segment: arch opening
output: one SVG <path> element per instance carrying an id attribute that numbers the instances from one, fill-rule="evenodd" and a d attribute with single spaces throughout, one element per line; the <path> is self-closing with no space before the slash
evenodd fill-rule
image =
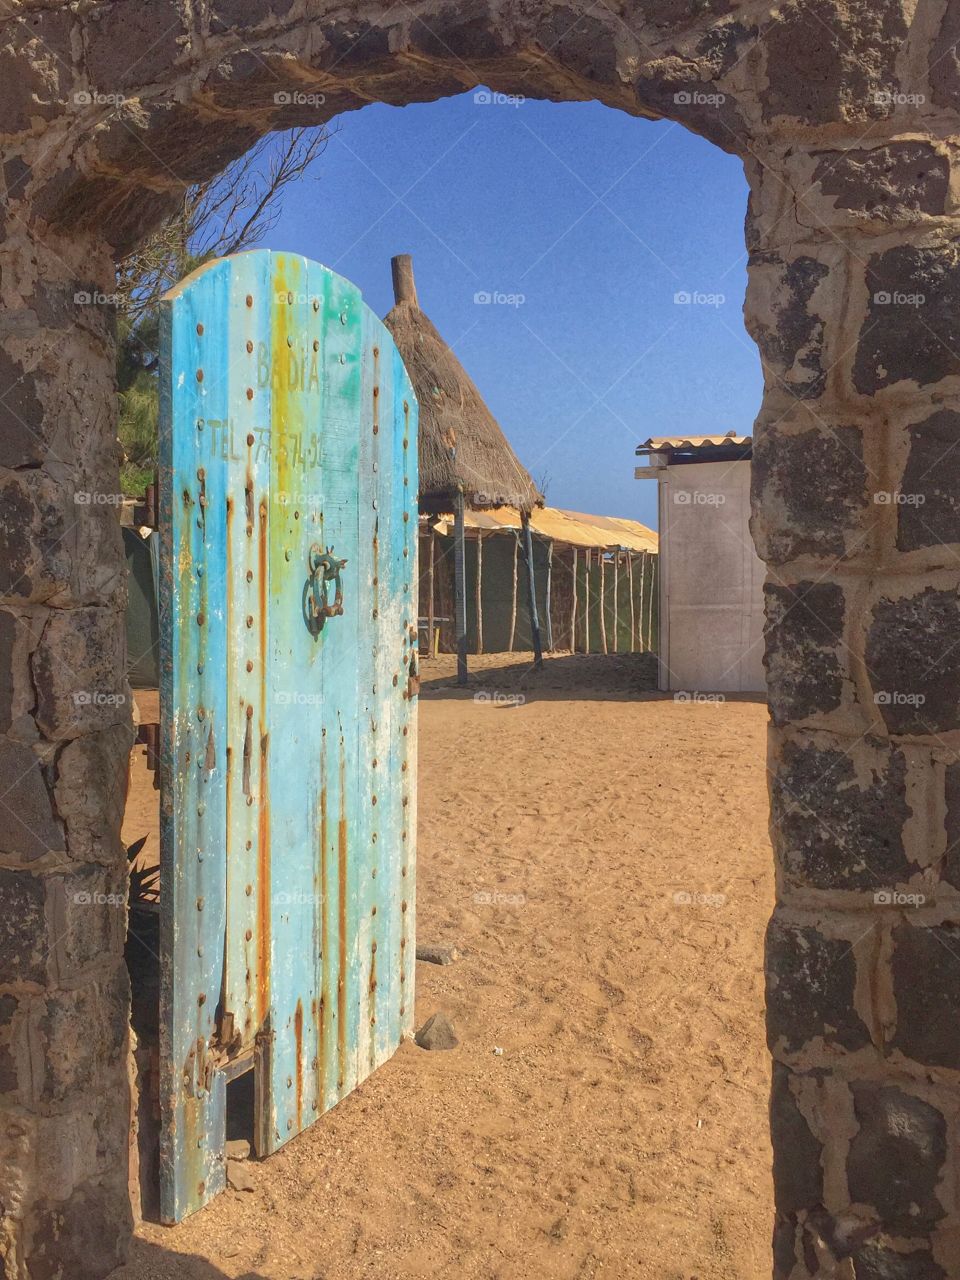
<path id="1" fill-rule="evenodd" d="M 89 284 L 109 295 L 115 258 L 167 214 L 182 183 L 218 169 L 268 131 L 304 121 L 302 95 L 323 95 L 332 116 L 372 101 L 427 101 L 483 83 L 499 92 L 568 100 L 593 98 L 634 114 L 676 119 L 744 158 L 750 184 L 748 324 L 764 358 L 765 396 L 756 429 L 753 535 L 770 572 L 767 654 L 777 909 L 768 936 L 768 1035 L 774 1062 L 775 1275 L 798 1280 L 841 1265 L 953 1276 L 960 1212 L 942 1172 L 955 1158 L 946 1122 L 956 1103 L 958 975 L 950 958 L 960 910 L 953 856 L 960 675 L 950 641 L 957 627 L 957 515 L 943 485 L 955 463 L 960 338 L 953 313 L 960 280 L 954 171 L 958 92 L 955 17 L 891 0 L 875 7 L 802 0 L 779 9 L 715 0 L 693 12 L 682 0 L 648 4 L 641 15 L 539 4 L 525 11 L 430 6 L 399 21 L 348 11 L 335 20 L 298 4 L 268 8 L 231 0 L 187 10 L 153 0 L 132 16 L 123 4 L 31 12 L 12 21 L 13 66 L 4 137 L 4 475 L 9 520 L 2 621 L 9 635 L 10 707 L 2 740 L 14 818 L 2 872 L 17 905 L 8 972 L 16 1082 L 3 1100 L 39 1153 L 56 1151 L 68 1114 L 81 1126 L 103 1120 L 104 1096 L 127 1090 L 123 1037 L 127 997 L 116 931 L 81 915 L 68 892 L 70 875 L 110 886 L 125 869 L 118 833 L 130 720 L 114 706 L 92 704 L 75 714 L 77 683 L 109 685 L 121 661 L 122 568 L 117 534 L 103 510 L 77 511 L 76 492 L 114 488 L 113 341 L 108 313 L 75 302 Z M 18 1188 L 7 1250 L 27 1276 L 56 1260 L 74 1274 L 106 1275 L 127 1236 L 125 1142 L 113 1128 L 95 1158 L 50 1190 Z M 45 1064 L 40 1077 L 22 1068 L 28 1040 Z M 911 1177 L 895 1182 L 891 1164 L 904 1158 Z M 916 1140 L 902 1137 L 901 1116 L 910 1115 Z"/>

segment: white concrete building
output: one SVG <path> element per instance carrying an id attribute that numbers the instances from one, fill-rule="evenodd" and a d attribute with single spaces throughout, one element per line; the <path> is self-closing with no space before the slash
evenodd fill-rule
<path id="1" fill-rule="evenodd" d="M 763 664 L 763 597 L 764 565 L 757 555 L 749 531 L 752 437 L 729 435 L 650 438 L 636 450 L 647 462 L 636 469 L 637 478 L 656 478 L 659 496 L 659 629 L 660 689 L 679 693 L 762 692 L 765 688 Z"/>

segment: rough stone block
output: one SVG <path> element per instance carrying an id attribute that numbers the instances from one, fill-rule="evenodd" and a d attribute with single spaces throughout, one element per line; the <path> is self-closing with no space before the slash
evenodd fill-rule
<path id="1" fill-rule="evenodd" d="M 867 491 L 867 470 L 864 464 L 862 432 L 856 427 L 842 424 L 834 426 L 811 418 L 809 427 L 792 434 L 758 423 L 754 433 L 752 476 L 754 515 L 751 527 L 760 557 L 779 565 L 801 556 L 840 558 L 864 550 L 863 527 L 873 514 Z"/>
<path id="2" fill-rule="evenodd" d="M 8 1218 L 21 1218 L 24 1207 L 36 1196 L 35 1154 L 37 1120 L 21 1110 L 0 1110 L 0 1200 Z M 17 1257 L 16 1245 L 11 1249 L 7 1232 L 0 1226 L 0 1248 L 6 1248 L 0 1257 L 8 1259 Z"/>
<path id="3" fill-rule="evenodd" d="M 292 8 L 294 0 L 211 0 L 209 7 L 211 33 L 235 32 L 239 28 L 252 28 L 268 25 L 284 18 Z"/>
<path id="4" fill-rule="evenodd" d="M 121 955 L 126 921 L 126 907 L 129 884 L 127 867 L 122 864 L 111 868 L 95 865 L 79 868 L 69 875 L 52 877 L 49 883 L 49 911 L 54 942 L 53 953 L 58 980 L 64 984 L 75 982 L 82 971 L 108 955 Z"/>
<path id="5" fill-rule="evenodd" d="M 76 861 L 115 865 L 122 860 L 120 834 L 126 796 L 125 789 L 130 751 L 133 745 L 132 726 L 123 725 L 74 740 L 63 749 L 57 759 L 56 780 L 54 792 L 58 812 L 66 830 L 70 855 Z"/>
<path id="6" fill-rule="evenodd" d="M 886 1229 L 895 1228 L 910 1232 L 922 1227 L 932 1227 L 946 1213 L 937 1193 L 937 1186 L 946 1157 L 947 1146 L 945 1117 L 933 1105 L 896 1087 L 885 1087 L 873 1081 L 851 1082 L 858 1131 L 851 1141 L 847 1164 L 847 1176 L 851 1202 L 874 1207 Z"/>
<path id="7" fill-rule="evenodd" d="M 102 1173 L 99 1148 L 100 1142 L 93 1108 L 89 1107 L 76 1111 L 37 1119 L 35 1150 L 38 1182 L 48 1200 L 67 1199 L 77 1185 Z M 96 1100 L 101 1107 L 105 1100 L 115 1111 L 119 1109 L 116 1099 Z"/>
<path id="8" fill-rule="evenodd" d="M 776 853 L 789 880 L 818 889 L 881 890 L 906 882 L 921 869 L 909 860 L 904 845 L 903 828 L 912 811 L 905 794 L 906 762 L 902 752 L 869 738 L 850 748 L 848 744 L 824 745 L 813 736 L 785 742 L 771 782 L 771 830 Z"/>
<path id="9" fill-rule="evenodd" d="M 934 104 L 957 110 L 960 106 L 960 38 L 960 12 L 954 4 L 947 4 L 942 11 L 941 25 L 928 53 L 928 74 Z"/>
<path id="10" fill-rule="evenodd" d="M 874 606 L 867 635 L 865 658 L 875 702 L 889 731 L 895 734 L 931 735 L 941 733 L 960 727 L 960 647 L 956 643 L 960 628 L 960 599 L 956 592 L 929 587 L 918 594 L 897 599 L 881 598 Z"/>
<path id="11" fill-rule="evenodd" d="M 798 1105 L 796 1096 L 791 1087 L 791 1080 L 816 1079 L 816 1073 L 806 1073 L 802 1076 L 780 1063 L 774 1061 L 770 1105 L 770 1130 L 773 1147 L 773 1172 L 775 1203 L 779 1215 L 791 1215 L 802 1210 L 807 1210 L 823 1201 L 822 1145 L 812 1132 Z M 792 1247 L 793 1233 L 791 1229 L 790 1238 Z"/>
<path id="12" fill-rule="evenodd" d="M 870 1044 L 870 1034 L 854 1005 L 856 974 L 855 946 L 851 940 L 827 938 L 814 927 L 781 924 L 775 918 L 768 927 L 766 945 L 767 1040 L 771 1052 L 797 1052 L 814 1039 L 821 1038 L 825 1046 L 853 1051 Z"/>
<path id="13" fill-rule="evenodd" d="M 800 256 L 788 261 L 771 252 L 751 254 L 746 311 L 747 325 L 760 350 L 766 387 L 800 400 L 816 399 L 823 394 L 827 373 L 824 355 L 824 345 L 827 317 L 826 293 L 821 289 L 830 273 L 827 263 L 809 256 Z"/>
<path id="14" fill-rule="evenodd" d="M 116 1104 L 124 1106 L 125 1090 L 119 1087 L 122 1076 L 116 1069 L 123 1058 L 128 1035 L 129 999 L 129 980 L 121 957 L 113 976 L 75 989 L 50 992 L 33 1017 L 35 1038 L 39 1049 L 33 1086 L 33 1104 L 36 1110 L 47 1115 L 72 1110 L 103 1088 L 116 1089 Z"/>
<path id="15" fill-rule="evenodd" d="M 126 1179 L 115 1178 L 82 1185 L 64 1201 L 39 1200 L 28 1218 L 28 1236 L 27 1263 L 32 1280 L 100 1280 L 126 1261 L 132 1222 Z"/>
<path id="16" fill-rule="evenodd" d="M 104 730 L 114 725 L 127 726 L 131 717 L 130 696 L 125 677 L 125 640 L 122 618 L 113 608 L 79 608 L 53 611 L 33 656 L 32 667 L 37 699 L 35 718 L 42 732 L 51 739 L 67 739 Z"/>
<path id="17" fill-rule="evenodd" d="M 46 450 L 43 423 L 43 409 L 36 393 L 34 374 L 28 372 L 6 352 L 0 350 L 0 466 L 14 468 L 35 465 L 43 461 Z"/>
<path id="18" fill-rule="evenodd" d="M 6 131 L 14 133 L 26 130 L 39 121 L 52 119 L 62 113 L 61 97 L 69 82 L 71 71 L 71 33 L 74 26 L 74 15 L 67 9 L 28 12 L 18 23 L 7 21 L 4 36 L 4 47 L 0 55 L 0 115 Z"/>
<path id="19" fill-rule="evenodd" d="M 0 970 L 6 983 L 23 982 L 45 983 L 46 977 L 46 966 L 48 955 L 48 941 L 44 906 L 45 888 L 44 880 L 25 872 L 0 868 Z"/>
<path id="20" fill-rule="evenodd" d="M 0 1095 L 16 1094 L 19 1088 L 18 1045 L 15 1020 L 20 1008 L 20 1002 L 13 994 L 0 995 Z"/>
<path id="21" fill-rule="evenodd" d="M 121 95 L 124 89 L 149 83 L 165 74 L 172 74 L 172 68 L 185 42 L 182 10 L 175 0 L 153 0 L 149 5 L 131 6 L 125 3 L 106 4 L 88 11 L 85 16 L 86 66 L 91 82 L 102 95 Z"/>
<path id="22" fill-rule="evenodd" d="M 849 1255 L 855 1266 L 854 1275 L 857 1280 L 951 1280 L 926 1247 L 895 1250 L 875 1241 L 869 1241 Z"/>
<path id="23" fill-rule="evenodd" d="M 17 651 L 19 647 L 19 641 L 17 617 L 7 609 L 0 609 L 0 733 L 5 733 L 13 722 L 15 685 L 17 681 Z M 18 674 L 22 677 L 27 673 L 22 671 Z"/>
<path id="24" fill-rule="evenodd" d="M 49 851 L 62 851 L 64 847 L 63 829 L 54 814 L 41 760 L 29 746 L 0 737 L 0 851 L 17 861 L 30 862 L 42 857 Z"/>
<path id="25" fill-rule="evenodd" d="M 906 551 L 960 542 L 960 413 L 943 409 L 908 427 L 909 452 L 897 495 L 897 547 Z"/>
<path id="26" fill-rule="evenodd" d="M 944 773 L 946 849 L 941 866 L 940 872 L 942 879 L 956 888 L 960 890 L 960 762 L 946 764 Z"/>
<path id="27" fill-rule="evenodd" d="M 860 121 L 887 117 L 893 108 L 884 96 L 900 89 L 895 73 L 897 56 L 909 32 L 902 0 L 806 0 L 785 5 L 765 34 L 767 87 L 761 97 L 764 117 L 768 122 L 785 115 L 811 126 L 837 120 Z"/>
<path id="28" fill-rule="evenodd" d="M 764 662 L 768 678 L 768 704 L 775 724 L 783 724 L 818 714 L 826 714 L 840 707 L 844 688 L 843 637 L 845 605 L 842 587 L 833 583 L 804 581 L 790 586 L 770 583 L 765 586 L 766 621 Z"/>
<path id="29" fill-rule="evenodd" d="M 818 154 L 812 182 L 824 196 L 833 197 L 834 210 L 848 212 L 861 221 L 899 224 L 916 219 L 918 215 L 941 216 L 946 214 L 950 180 L 950 158 L 944 151 L 926 142 L 909 141 L 862 149 Z"/>
<path id="30" fill-rule="evenodd" d="M 72 501 L 69 510 L 63 490 L 45 472 L 30 469 L 0 474 L 0 594 L 9 601 L 43 601 L 69 591 L 71 579 L 70 544 L 66 536 L 68 515 L 75 520 Z"/>
<path id="31" fill-rule="evenodd" d="M 34 703 L 34 695 L 30 674 L 29 659 L 41 631 L 45 615 L 42 609 L 21 612 L 0 608 L 0 733 L 11 731 L 14 737 L 31 739 L 38 736 L 30 714 Z"/>
<path id="32" fill-rule="evenodd" d="M 169 102 L 143 105 L 135 120 L 124 120 L 122 126 L 104 130 L 97 138 L 98 152 L 109 165 L 137 170 L 143 168 L 145 152 L 183 181 L 197 182 L 212 178 L 257 141 L 262 133 L 255 126 L 237 121 L 212 122 L 185 106 Z M 318 125 L 324 122 L 325 114 L 312 110 L 310 114 Z M 145 205 L 145 213 L 153 214 L 149 205 Z M 286 87 L 281 80 L 276 87 Z"/>
<path id="33" fill-rule="evenodd" d="M 960 925 L 917 925 L 903 924 L 894 931 L 895 948 L 892 959 L 893 981 L 897 1013 L 895 1035 L 890 1045 L 909 1058 L 924 1065 L 946 1067 L 960 1071 Z"/>
<path id="34" fill-rule="evenodd" d="M 960 373 L 960 243 L 952 240 L 939 247 L 896 246 L 870 258 L 866 275 L 868 304 L 853 365 L 853 379 L 856 390 L 865 396 L 907 380 L 924 387 Z"/>

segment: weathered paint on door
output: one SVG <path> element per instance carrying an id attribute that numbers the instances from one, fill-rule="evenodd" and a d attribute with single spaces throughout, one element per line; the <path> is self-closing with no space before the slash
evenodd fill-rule
<path id="1" fill-rule="evenodd" d="M 162 306 L 161 515 L 162 1097 L 161 1197 L 163 1219 L 177 1222 L 223 1189 L 226 1082 L 247 1069 L 255 1069 L 256 1151 L 268 1155 L 310 1124 L 392 1054 L 412 1024 L 414 972 L 417 408 L 407 375 L 390 335 L 351 283 L 303 257 L 257 250 L 210 263 L 168 294 Z"/>

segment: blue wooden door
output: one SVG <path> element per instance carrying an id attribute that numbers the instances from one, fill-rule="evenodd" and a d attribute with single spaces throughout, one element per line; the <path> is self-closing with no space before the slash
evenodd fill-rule
<path id="1" fill-rule="evenodd" d="M 390 335 L 350 282 L 303 257 L 256 250 L 210 263 L 168 294 L 162 305 L 161 428 L 161 865 L 162 869 L 161 1094 L 161 1201 L 164 1220 L 179 1221 L 223 1189 L 227 1083 L 247 1070 L 255 1071 L 256 1151 L 265 1156 L 302 1131 L 389 1057 L 412 1025 L 414 969 L 417 408 L 407 375 Z"/>

